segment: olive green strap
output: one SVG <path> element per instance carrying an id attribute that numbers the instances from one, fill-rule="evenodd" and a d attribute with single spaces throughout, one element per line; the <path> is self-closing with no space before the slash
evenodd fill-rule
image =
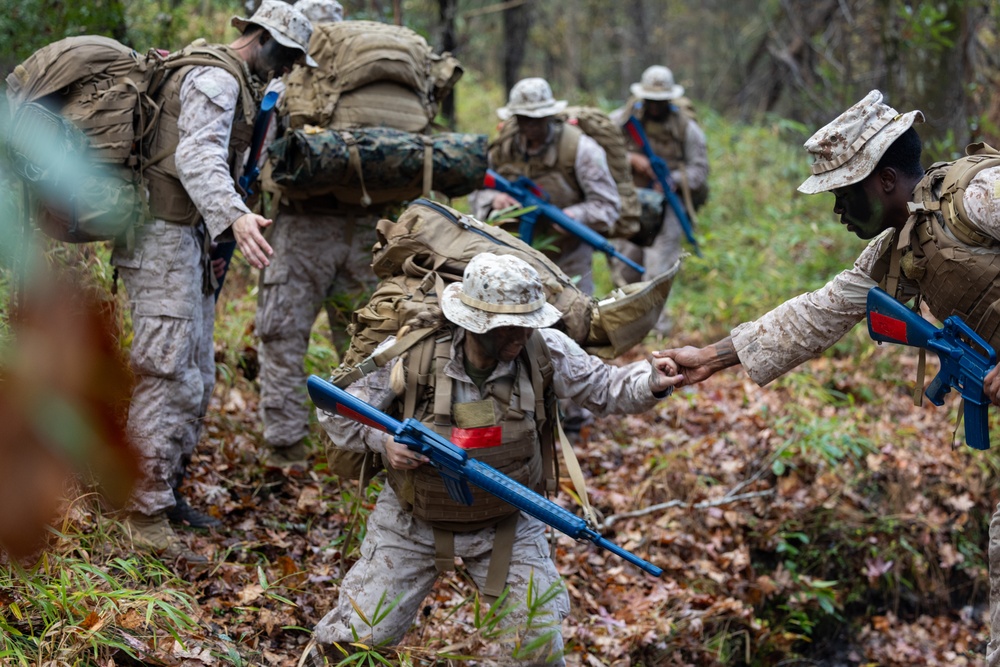
<path id="1" fill-rule="evenodd" d="M 483 597 L 492 605 L 500 596 L 505 588 L 511 562 L 517 525 L 520 517 L 520 512 L 515 512 L 501 520 L 496 526 L 494 542 L 487 574 L 486 582 L 482 592 Z"/>

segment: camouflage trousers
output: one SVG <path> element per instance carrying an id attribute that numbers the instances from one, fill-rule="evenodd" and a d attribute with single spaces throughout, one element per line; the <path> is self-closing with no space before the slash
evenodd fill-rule
<path id="1" fill-rule="evenodd" d="M 352 627 L 361 641 L 394 644 L 404 636 L 415 618 L 439 574 L 435 567 L 435 544 L 432 526 L 403 510 L 391 487 L 385 486 L 368 520 L 367 533 L 361 547 L 361 556 L 342 581 L 337 606 L 320 620 L 314 631 L 316 640 L 327 645 L 334 642 L 346 645 L 353 641 Z M 510 591 L 506 601 L 515 605 L 514 611 L 505 619 L 506 627 L 519 628 L 517 632 L 503 635 L 494 664 L 543 665 L 566 665 L 560 657 L 546 662 L 547 655 L 561 654 L 564 644 L 559 626 L 569 613 L 569 597 L 551 558 L 543 523 L 522 513 L 516 529 L 507 583 Z M 495 531 L 494 527 L 473 532 L 455 534 L 454 549 L 478 588 L 485 587 Z M 563 589 L 544 606 L 534 628 L 526 628 L 528 615 L 526 602 L 530 579 L 534 597 L 539 597 L 554 584 Z M 549 645 L 528 656 L 512 660 L 513 642 L 523 645 L 556 630 Z M 373 628 L 367 625 L 356 612 L 359 608 L 370 620 L 381 600 L 383 610 L 398 596 L 400 602 Z"/>
<path id="2" fill-rule="evenodd" d="M 133 493 L 129 509 L 149 515 L 175 505 L 172 489 L 180 484 L 185 468 L 200 437 L 203 421 L 214 385 L 215 371 L 213 343 L 214 301 L 212 293 L 205 294 L 203 251 L 204 226 L 192 227 L 172 224 L 157 220 L 149 224 L 140 234 L 132 252 L 117 248 L 111 260 L 118 269 L 128 296 L 133 330 L 130 359 L 135 382 L 129 409 L 128 428 L 131 441 L 139 454 L 142 476 Z"/>
<path id="3" fill-rule="evenodd" d="M 309 405 L 305 387 L 307 377 L 304 366 L 313 325 L 321 310 L 327 309 L 335 347 L 342 353 L 349 341 L 345 334 L 352 312 L 366 302 L 377 281 L 371 269 L 372 247 L 376 239 L 374 228 L 378 220 L 377 214 L 358 217 L 340 214 L 302 213 L 283 211 L 276 218 L 268 237 L 274 251 L 270 265 L 261 273 L 255 331 L 260 335 L 261 391 L 260 409 L 266 443 L 272 447 L 289 447 L 305 437 L 309 430 Z"/>
<path id="4" fill-rule="evenodd" d="M 986 667 L 1000 667 L 1000 506 L 999 504 L 991 518 L 989 529 L 988 562 L 988 567 L 990 587 L 989 596 L 990 626 L 990 640 L 987 646 L 986 659 Z"/>

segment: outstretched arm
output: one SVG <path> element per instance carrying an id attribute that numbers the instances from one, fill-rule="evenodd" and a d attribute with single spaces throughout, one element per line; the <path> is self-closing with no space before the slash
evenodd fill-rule
<path id="1" fill-rule="evenodd" d="M 696 384 L 710 377 L 718 371 L 728 367 L 740 364 L 731 336 L 703 348 L 697 348 L 690 346 L 653 352 L 654 359 L 671 359 L 676 365 L 676 372 L 681 374 L 682 379 L 677 386 L 686 386 Z"/>

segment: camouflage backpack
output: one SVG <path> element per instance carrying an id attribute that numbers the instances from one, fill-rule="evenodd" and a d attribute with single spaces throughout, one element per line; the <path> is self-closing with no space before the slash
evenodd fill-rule
<path id="1" fill-rule="evenodd" d="M 62 39 L 37 50 L 6 78 L 12 119 L 7 144 L 13 167 L 33 198 L 35 222 L 42 231 L 58 240 L 75 243 L 112 240 L 129 243 L 136 228 L 150 217 L 143 170 L 173 155 L 170 145 L 156 157 L 144 154 L 156 136 L 160 107 L 158 94 L 172 72 L 192 64 L 231 68 L 202 39 L 171 55 L 154 49 L 143 56 L 107 36 L 81 36 Z M 244 110 L 253 106 L 253 100 L 243 95 Z"/>
<path id="2" fill-rule="evenodd" d="M 572 106 L 555 115 L 557 119 L 574 126 L 593 139 L 604 149 L 609 169 L 616 184 L 621 202 L 621 214 L 608 236 L 614 238 L 631 238 L 640 232 L 640 221 L 641 207 L 632 178 L 625 141 L 620 129 L 606 113 L 595 107 Z M 497 146 L 517 132 L 516 116 L 504 122 L 499 136 L 492 145 Z M 575 153 L 571 155 L 559 155 L 560 162 L 566 161 L 565 170 L 571 169 L 576 157 Z"/>
<path id="3" fill-rule="evenodd" d="M 331 194 L 341 203 L 366 206 L 404 201 L 437 191 L 451 197 L 462 196 L 481 186 L 486 170 L 486 136 L 457 133 L 428 133 L 439 106 L 463 72 L 451 54 L 436 55 L 423 38 L 408 28 L 368 21 L 348 21 L 318 24 L 310 41 L 310 53 L 320 66 L 313 68 L 297 67 L 286 78 L 287 90 L 280 113 L 288 117 L 288 133 L 272 145 L 264 179 L 267 189 L 280 192 L 287 200 L 300 200 Z"/>
<path id="4" fill-rule="evenodd" d="M 463 73 L 458 61 L 449 54 L 436 54 L 422 37 L 409 28 L 370 21 L 345 21 L 317 24 L 310 43 L 310 54 L 320 65 L 315 68 L 298 67 L 288 75 L 285 107 L 291 128 L 300 129 L 307 124 L 332 129 L 385 126 L 410 132 L 425 132 L 436 115 L 440 101 L 446 97 Z"/>
<path id="5" fill-rule="evenodd" d="M 367 304 L 354 313 L 350 330 L 353 340 L 339 368 L 334 371 L 335 382 L 345 386 L 381 364 L 372 355 L 376 347 L 388 337 L 397 335 L 403 327 L 421 319 L 436 307 L 438 293 L 447 283 L 461 281 L 466 264 L 479 253 L 512 254 L 526 261 L 539 273 L 549 302 L 564 314 L 556 326 L 590 352 L 606 358 L 614 358 L 640 342 L 654 325 L 669 293 L 677 267 L 653 280 L 627 286 L 600 300 L 581 292 L 562 270 L 543 254 L 500 228 L 491 226 L 439 203 L 418 198 L 394 222 L 385 218 L 377 224 L 378 239 L 373 254 L 373 269 L 381 281 Z"/>
<path id="6" fill-rule="evenodd" d="M 418 198 L 394 222 L 385 218 L 378 223 L 378 240 L 374 252 L 373 269 L 381 280 L 367 304 L 352 315 L 350 347 L 339 366 L 332 373 L 332 382 L 343 388 L 381 367 L 393 359 L 427 341 L 441 326 L 443 319 L 436 298 L 446 284 L 461 280 L 466 264 L 479 253 L 512 254 L 528 262 L 540 275 L 548 301 L 564 314 L 556 326 L 593 354 L 613 359 L 640 342 L 656 323 L 680 264 L 652 281 L 628 285 L 599 301 L 581 291 L 548 257 L 506 232 L 436 202 Z M 382 463 L 368 454 L 332 448 L 328 453 L 330 468 L 344 479 L 359 479 L 364 485 L 380 468 Z M 376 347 L 392 335 L 397 342 L 375 355 Z"/>

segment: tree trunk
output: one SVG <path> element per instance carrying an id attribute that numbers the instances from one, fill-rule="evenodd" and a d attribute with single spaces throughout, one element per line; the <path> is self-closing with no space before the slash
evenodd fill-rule
<path id="1" fill-rule="evenodd" d="M 454 52 L 457 45 L 455 20 L 457 13 L 457 0 L 439 0 L 440 35 L 439 42 L 440 46 L 439 52 Z M 440 112 L 448 128 L 455 130 L 455 89 L 441 102 Z"/>
<path id="2" fill-rule="evenodd" d="M 521 3 L 510 6 L 503 11 L 504 59 L 504 82 L 508 92 L 520 78 L 520 71 L 525 55 L 525 49 L 531 25 L 530 7 L 529 3 Z"/>

